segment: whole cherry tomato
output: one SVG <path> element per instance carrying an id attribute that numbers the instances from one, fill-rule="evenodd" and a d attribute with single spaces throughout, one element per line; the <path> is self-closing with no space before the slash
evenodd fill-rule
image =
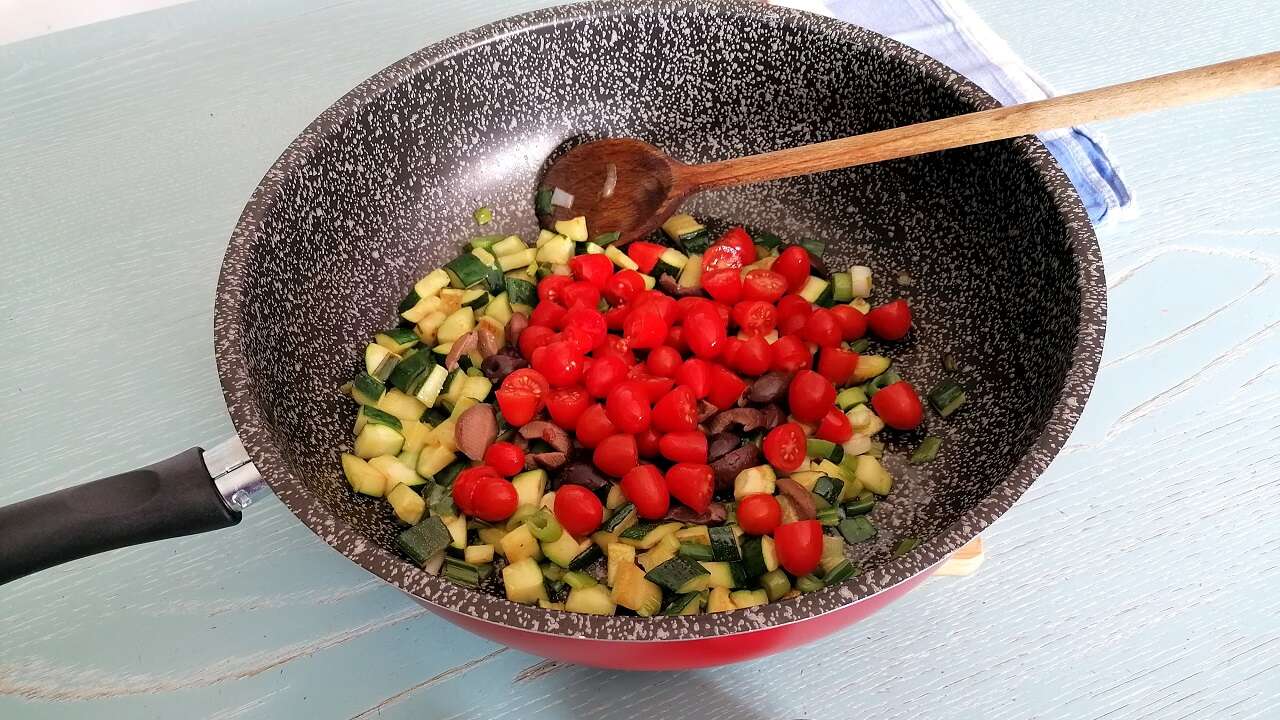
<path id="1" fill-rule="evenodd" d="M 592 396 L 600 398 L 606 397 L 611 390 L 615 388 L 627 378 L 629 368 L 620 356 L 613 354 L 603 354 L 594 358 L 584 374 L 584 384 L 587 390 Z"/>
<path id="2" fill-rule="evenodd" d="M 704 273 L 713 270 L 727 268 L 739 269 L 746 265 L 753 263 L 756 259 L 756 253 L 753 241 L 743 228 L 735 227 L 726 232 L 717 242 L 707 249 L 703 256 L 702 262 Z"/>
<path id="3" fill-rule="evenodd" d="M 778 317 L 780 321 L 790 317 L 799 317 L 805 320 L 815 310 L 814 306 L 802 296 L 795 294 L 789 294 L 780 299 L 777 304 Z"/>
<path id="4" fill-rule="evenodd" d="M 652 349 L 646 360 L 646 365 L 649 371 L 654 375 L 662 377 L 673 378 L 683 361 L 678 350 L 667 345 Z"/>
<path id="5" fill-rule="evenodd" d="M 815 434 L 818 438 L 832 442 L 836 444 L 841 444 L 849 440 L 853 435 L 853 430 L 849 418 L 837 407 L 833 405 L 823 417 Z"/>
<path id="6" fill-rule="evenodd" d="M 672 496 L 699 514 L 708 511 L 714 490 L 715 479 L 713 470 L 708 464 L 678 463 L 667 470 L 666 477 L 667 488 Z"/>
<path id="7" fill-rule="evenodd" d="M 743 282 L 739 270 L 735 268 L 725 268 L 705 272 L 701 280 L 703 289 L 713 298 L 717 301 L 728 304 L 736 303 L 742 297 L 743 291 Z"/>
<path id="8" fill-rule="evenodd" d="M 622 478 L 620 485 L 623 495 L 635 506 L 638 516 L 645 519 L 654 520 L 662 518 L 669 511 L 670 497 L 663 473 L 655 465 L 638 465 L 627 472 Z"/>
<path id="9" fill-rule="evenodd" d="M 484 463 L 493 468 L 501 475 L 505 477 L 511 477 L 523 470 L 525 459 L 525 452 L 518 446 L 509 442 L 494 442 L 484 453 Z"/>
<path id="10" fill-rule="evenodd" d="M 510 390 L 500 389 L 494 394 L 504 419 L 512 426 L 520 427 L 532 421 L 540 407 L 538 397 L 531 393 L 520 390 Z"/>
<path id="11" fill-rule="evenodd" d="M 601 471 L 614 477 L 621 477 L 638 464 L 638 450 L 634 437 L 627 434 L 615 434 L 604 439 L 595 448 L 593 454 L 593 464 Z"/>
<path id="12" fill-rule="evenodd" d="M 711 384 L 707 400 L 721 410 L 727 409 L 735 406 L 748 385 L 734 373 L 721 365 L 712 364 Z"/>
<path id="13" fill-rule="evenodd" d="M 700 431 L 695 431 L 672 432 L 661 435 L 658 444 L 660 454 L 665 458 L 674 462 L 707 464 L 708 456 L 708 442 L 706 434 Z"/>
<path id="14" fill-rule="evenodd" d="M 867 323 L 873 333 L 884 340 L 898 340 L 904 337 L 910 329 L 912 318 L 909 306 L 905 300 L 899 299 L 872 309 L 866 316 Z"/>
<path id="15" fill-rule="evenodd" d="M 554 515 L 564 530 L 577 537 L 587 536 L 599 528 L 603 520 L 603 505 L 595 494 L 583 486 L 566 484 L 561 486 L 556 492 L 553 507 Z"/>
<path id="16" fill-rule="evenodd" d="M 602 292 L 611 305 L 616 306 L 629 302 L 638 295 L 646 290 L 645 283 L 642 275 L 634 270 L 624 269 L 617 272 L 606 284 Z"/>
<path id="17" fill-rule="evenodd" d="M 505 479 L 493 476 L 482 478 L 475 490 L 472 498 L 473 512 L 475 517 L 488 522 L 495 522 L 505 520 L 514 513 L 518 505 L 518 494 L 511 482 Z"/>
<path id="18" fill-rule="evenodd" d="M 698 358 L 690 358 L 682 364 L 675 377 L 676 382 L 691 389 L 696 399 L 703 399 L 710 393 L 712 374 L 712 363 Z"/>
<path id="19" fill-rule="evenodd" d="M 792 372 L 809 367 L 812 361 L 812 356 L 803 341 L 793 335 L 785 335 L 770 345 L 771 363 L 772 369 L 787 372 Z"/>
<path id="20" fill-rule="evenodd" d="M 636 306 L 624 322 L 624 336 L 631 348 L 640 349 L 650 349 L 662 345 L 666 338 L 669 329 L 667 323 L 663 319 L 659 310 L 650 306 Z"/>
<path id="21" fill-rule="evenodd" d="M 562 304 L 560 292 L 574 281 L 572 277 L 565 275 L 548 275 L 539 282 L 537 289 L 539 303 L 557 303 Z"/>
<path id="22" fill-rule="evenodd" d="M 871 397 L 871 404 L 876 413 L 889 427 L 900 430 L 910 430 L 919 426 L 923 418 L 923 409 L 918 395 L 910 384 L 900 381 L 881 389 Z"/>
<path id="23" fill-rule="evenodd" d="M 772 495 L 765 493 L 755 493 L 743 497 L 738 503 L 736 511 L 737 522 L 744 532 L 751 535 L 766 535 L 772 533 L 779 526 L 781 519 L 781 508 L 779 503 Z"/>
<path id="24" fill-rule="evenodd" d="M 585 447 L 589 449 L 594 449 L 606 438 L 615 434 L 618 430 L 609 419 L 603 405 L 596 403 L 587 408 L 579 418 L 575 431 L 577 440 Z"/>
<path id="25" fill-rule="evenodd" d="M 651 410 L 648 396 L 643 386 L 635 381 L 627 381 L 619 384 L 608 393 L 605 409 L 610 420 L 622 433 L 635 434 L 640 433 L 648 429 L 651 419 Z"/>
<path id="26" fill-rule="evenodd" d="M 572 343 L 565 341 L 557 341 L 549 344 L 535 353 L 532 365 L 538 371 L 555 387 L 566 387 L 575 385 L 581 380 L 584 367 L 584 355 Z"/>
<path id="27" fill-rule="evenodd" d="M 604 341 L 608 333 L 607 324 L 603 314 L 592 306 L 575 305 L 567 313 L 564 319 L 566 331 L 576 329 L 584 332 L 592 339 L 587 351 L 600 346 Z"/>
<path id="28" fill-rule="evenodd" d="M 690 388 L 684 385 L 678 385 L 659 400 L 655 405 L 652 412 L 652 422 L 655 429 L 662 433 L 675 433 L 696 430 L 698 425 L 698 399 Z"/>
<path id="29" fill-rule="evenodd" d="M 806 439 L 804 431 L 798 423 L 789 422 L 780 425 L 771 430 L 765 437 L 763 444 L 763 451 L 770 465 L 780 472 L 789 473 L 799 468 L 806 458 Z"/>
<path id="30" fill-rule="evenodd" d="M 771 349 L 769 344 L 763 337 L 756 335 L 743 340 L 734 355 L 731 364 L 736 371 L 748 376 L 757 377 L 768 371 L 771 365 Z"/>
<path id="31" fill-rule="evenodd" d="M 688 346 L 684 339 L 684 333 L 682 325 L 673 325 L 669 330 L 667 339 L 665 345 L 670 347 L 676 350 L 683 355 L 689 352 Z"/>
<path id="32" fill-rule="evenodd" d="M 819 351 L 817 371 L 839 388 L 849 384 L 859 360 L 859 354 L 855 352 L 838 347 L 824 347 Z"/>
<path id="33" fill-rule="evenodd" d="M 820 561 L 822 552 L 822 526 L 818 520 L 801 520 L 778 526 L 774 532 L 775 545 L 779 561 L 785 570 L 795 576 L 803 576 L 812 573 L 817 567 Z"/>
<path id="34" fill-rule="evenodd" d="M 866 316 L 860 311 L 849 305 L 836 305 L 830 309 L 837 319 L 841 327 L 843 339 L 847 341 L 857 340 L 865 335 L 867 328 Z"/>
<path id="35" fill-rule="evenodd" d="M 733 309 L 732 314 L 733 319 L 744 335 L 766 335 L 774 330 L 777 325 L 778 316 L 774 306 L 767 302 L 759 300 L 739 302 Z"/>
<path id="36" fill-rule="evenodd" d="M 685 332 L 685 339 L 693 353 L 701 358 L 708 359 L 715 358 L 719 353 L 726 337 L 726 325 L 717 314 L 706 311 L 697 311 L 685 318 L 683 325 Z"/>
<path id="37" fill-rule="evenodd" d="M 603 289 L 609 280 L 613 276 L 614 268 L 612 261 L 604 254 L 583 254 L 572 257 L 569 261 L 569 267 L 575 279 L 591 283 L 598 289 Z"/>
<path id="38" fill-rule="evenodd" d="M 788 281 L 779 272 L 763 269 L 749 271 L 743 281 L 742 300 L 760 300 L 772 303 L 776 302 L 784 295 L 788 288 Z"/>
<path id="39" fill-rule="evenodd" d="M 836 391 L 830 380 L 815 372 L 808 370 L 801 370 L 792 380 L 788 390 L 788 402 L 791 413 L 798 421 L 809 423 L 818 423 L 825 415 L 834 402 Z"/>
<path id="40" fill-rule="evenodd" d="M 560 427 L 571 431 L 575 430 L 580 418 L 592 403 L 590 395 L 584 390 L 578 387 L 554 389 L 547 398 L 547 408 L 553 422 Z"/>
<path id="41" fill-rule="evenodd" d="M 628 341 L 621 337 L 614 335 L 609 335 L 601 347 L 594 352 L 595 357 L 602 357 L 607 354 L 617 355 L 628 367 L 635 365 L 637 361 L 635 355 L 631 350 Z"/>
<path id="42" fill-rule="evenodd" d="M 805 339 L 822 347 L 834 347 L 839 345 L 843 336 L 842 328 L 836 316 L 830 310 L 823 308 L 818 308 L 807 319 L 804 331 Z"/>
<path id="43" fill-rule="evenodd" d="M 626 319 L 630 314 L 633 308 L 630 304 L 626 304 L 617 307 L 613 307 L 604 314 L 608 330 L 621 332 L 624 328 Z"/>
<path id="44" fill-rule="evenodd" d="M 792 245 L 782 251 L 772 267 L 773 271 L 783 276 L 786 281 L 788 289 L 792 292 L 798 292 L 804 285 L 811 273 L 811 263 L 808 251 L 799 246 Z"/>
<path id="45" fill-rule="evenodd" d="M 461 512 L 466 515 L 474 514 L 475 508 L 473 502 L 476 491 L 487 478 L 497 478 L 497 473 L 493 468 L 486 465 L 481 465 L 462 471 L 455 479 L 452 486 L 451 493 L 454 503 Z"/>
<path id="46" fill-rule="evenodd" d="M 571 309 L 580 305 L 594 310 L 598 307 L 601 297 L 601 290 L 590 282 L 584 281 L 579 281 L 570 284 L 561 291 L 561 299 L 564 306 Z M 565 318 L 566 325 L 569 319 Z"/>
<path id="47" fill-rule="evenodd" d="M 554 302 L 539 302 L 533 309 L 530 315 L 530 325 L 547 327 L 555 330 L 563 328 L 563 319 L 568 309 Z"/>
<path id="48" fill-rule="evenodd" d="M 681 321 L 691 313 L 700 309 L 715 309 L 716 303 L 703 297 L 696 296 L 680 298 L 677 302 L 677 320 Z"/>
<path id="49" fill-rule="evenodd" d="M 660 453 L 660 435 L 652 426 L 645 431 L 635 436 L 638 454 L 642 457 L 650 458 L 657 457 Z"/>
<path id="50" fill-rule="evenodd" d="M 649 374 L 645 365 L 639 364 L 630 368 L 629 375 L 630 380 L 639 384 L 651 404 L 655 403 L 674 387 L 675 383 L 673 379 Z"/>
<path id="51" fill-rule="evenodd" d="M 642 307 L 650 307 L 658 313 L 664 324 L 670 325 L 678 321 L 678 313 L 676 300 L 658 289 L 652 289 L 640 294 L 633 302 L 638 309 Z"/>
<path id="52" fill-rule="evenodd" d="M 533 353 L 536 349 L 552 342 L 556 335 L 556 331 L 549 327 L 536 325 L 531 325 L 520 333 L 518 343 L 520 352 L 527 360 L 531 360 Z"/>

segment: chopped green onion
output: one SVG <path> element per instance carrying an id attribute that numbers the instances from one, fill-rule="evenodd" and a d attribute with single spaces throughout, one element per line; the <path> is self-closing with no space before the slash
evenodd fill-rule
<path id="1" fill-rule="evenodd" d="M 443 569 L 443 575 L 454 582 L 472 588 L 478 588 L 482 577 L 482 567 L 451 557 L 446 557 Z"/>
<path id="2" fill-rule="evenodd" d="M 958 409 L 967 399 L 963 388 L 953 380 L 947 379 L 938 384 L 928 395 L 928 400 L 935 410 L 943 417 L 948 417 Z"/>
<path id="3" fill-rule="evenodd" d="M 796 581 L 795 588 L 801 592 L 806 593 L 816 591 L 824 587 L 824 582 L 811 574 L 800 577 Z"/>
<path id="4" fill-rule="evenodd" d="M 823 526 L 830 527 L 836 526 L 840 521 L 840 511 L 836 506 L 829 506 L 816 510 L 816 518 Z"/>
<path id="5" fill-rule="evenodd" d="M 528 519 L 539 511 L 539 508 L 531 505 L 523 505 L 518 507 L 505 523 L 505 530 L 510 531 L 516 529 Z"/>
<path id="6" fill-rule="evenodd" d="M 955 357 L 949 353 L 946 353 L 942 359 L 944 370 L 948 372 L 955 372 L 957 368 L 957 363 Z"/>
<path id="7" fill-rule="evenodd" d="M 597 580 L 592 576 L 582 572 L 576 571 L 567 571 L 562 578 L 571 588 L 578 589 L 582 589 L 592 587 L 598 584 Z"/>
<path id="8" fill-rule="evenodd" d="M 678 553 L 681 556 L 692 560 L 708 562 L 715 560 L 710 546 L 699 543 L 681 543 Z"/>
<path id="9" fill-rule="evenodd" d="M 604 233 L 597 236 L 593 242 L 601 247 L 605 247 L 619 240 L 621 236 L 620 231 L 614 231 L 612 232 Z"/>
<path id="10" fill-rule="evenodd" d="M 924 464 L 930 462 L 935 459 L 942 444 L 942 439 L 935 436 L 927 436 L 912 454 L 909 459 L 910 464 Z"/>
<path id="11" fill-rule="evenodd" d="M 916 537 L 908 537 L 901 540 L 892 551 L 895 556 L 902 556 L 919 546 L 921 540 Z"/>
<path id="12" fill-rule="evenodd" d="M 832 585 L 848 579 L 859 573 L 859 568 L 846 558 L 825 573 L 823 580 L 826 585 Z"/>
<path id="13" fill-rule="evenodd" d="M 555 542 L 562 536 L 563 530 L 555 517 L 545 508 L 540 508 L 524 520 L 530 531 L 538 540 L 546 542 Z"/>
<path id="14" fill-rule="evenodd" d="M 870 340 L 864 337 L 857 340 L 850 344 L 850 349 L 854 352 L 863 353 L 870 347 Z"/>
<path id="15" fill-rule="evenodd" d="M 493 219 L 493 211 L 487 207 L 478 207 L 473 213 L 473 217 L 476 223 L 480 225 L 488 224 Z"/>
<path id="16" fill-rule="evenodd" d="M 867 499 L 857 499 L 848 503 L 843 506 L 843 510 L 846 516 L 856 516 L 865 515 L 871 512 L 875 505 L 875 501 L 872 497 Z"/>
<path id="17" fill-rule="evenodd" d="M 553 193 L 553 189 L 545 187 L 541 187 L 537 192 L 535 200 L 535 207 L 537 214 L 544 215 L 550 214 L 551 210 L 551 201 Z"/>
<path id="18" fill-rule="evenodd" d="M 877 534 L 877 530 L 863 514 L 845 519 L 839 523 L 838 530 L 849 544 L 857 544 L 870 539 Z"/>

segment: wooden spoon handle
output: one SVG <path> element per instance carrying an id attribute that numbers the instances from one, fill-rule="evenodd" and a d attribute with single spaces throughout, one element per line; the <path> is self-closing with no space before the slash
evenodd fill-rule
<path id="1" fill-rule="evenodd" d="M 809 174 L 1020 136 L 1062 127 L 1137 114 L 1271 88 L 1280 85 L 1280 51 L 1273 52 L 1033 102 L 952 117 L 783 150 L 712 163 L 681 167 L 682 179 L 693 191 Z"/>

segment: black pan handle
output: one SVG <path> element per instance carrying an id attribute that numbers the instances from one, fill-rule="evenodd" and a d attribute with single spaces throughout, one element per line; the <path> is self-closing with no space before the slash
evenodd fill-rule
<path id="1" fill-rule="evenodd" d="M 224 489 L 215 483 L 214 474 L 233 476 L 207 461 L 221 456 L 193 448 L 151 465 L 23 501 L 0 508 L 0 584 L 76 559 L 117 548 L 224 528 L 237 524 L 242 517 L 238 505 L 224 495 Z M 258 477 L 246 459 L 234 468 Z"/>

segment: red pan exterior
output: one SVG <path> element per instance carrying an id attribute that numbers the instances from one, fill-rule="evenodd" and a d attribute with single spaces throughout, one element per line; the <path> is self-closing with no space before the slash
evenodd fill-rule
<path id="1" fill-rule="evenodd" d="M 532 654 L 564 662 L 610 669 L 660 671 L 700 668 L 744 661 L 794 648 L 817 640 L 861 620 L 909 592 L 930 576 L 934 567 L 890 588 L 835 611 L 792 623 L 744 633 L 699 639 L 643 642 L 629 641 L 606 641 L 544 634 L 483 621 L 451 610 L 424 603 L 428 608 L 451 622 L 487 639 Z"/>

